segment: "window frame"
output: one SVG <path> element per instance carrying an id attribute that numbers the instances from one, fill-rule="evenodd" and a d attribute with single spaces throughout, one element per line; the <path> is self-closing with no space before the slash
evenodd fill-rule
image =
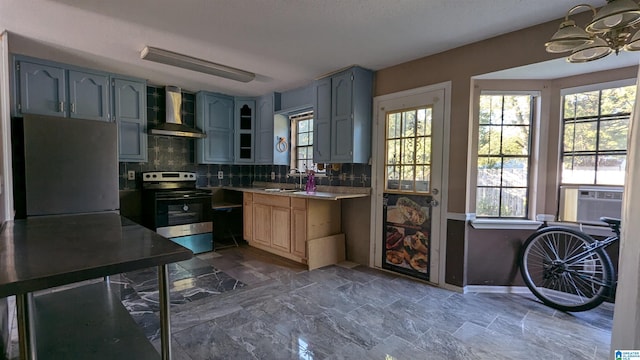
<path id="1" fill-rule="evenodd" d="M 315 120 L 314 110 L 310 109 L 305 109 L 288 115 L 288 119 L 290 123 L 290 159 L 289 163 L 291 171 L 298 168 L 298 172 L 292 172 L 289 176 L 306 176 L 306 169 L 299 169 L 298 166 L 298 133 L 298 125 L 300 121 L 307 120 Z M 310 170 L 314 170 L 316 176 L 326 176 L 326 169 L 319 169 L 324 166 L 318 166 L 318 163 L 313 162 L 313 153 L 311 158 L 306 159 L 310 160 L 313 166 Z M 311 144 L 309 145 L 304 145 L 304 147 L 309 147 L 313 148 L 313 126 L 311 126 L 308 131 Z"/>
<path id="2" fill-rule="evenodd" d="M 532 208 L 532 187 L 534 187 L 534 171 L 533 166 L 534 152 L 537 148 L 537 144 L 535 144 L 535 131 L 539 117 L 538 104 L 540 100 L 540 93 L 536 91 L 491 90 L 480 90 L 477 99 L 477 106 L 474 117 L 476 121 L 474 125 L 475 141 L 476 141 L 474 149 L 475 163 L 474 203 L 476 204 L 476 212 L 475 216 L 477 219 L 496 220 L 505 220 L 520 221 L 529 219 Z M 490 124 L 480 124 L 480 100 L 482 96 L 529 96 L 529 111 L 530 113 L 528 125 L 511 125 L 501 122 L 500 125 Z M 498 216 L 484 215 L 477 215 L 478 193 L 479 188 L 499 188 L 501 193 L 504 188 L 525 189 L 525 212 L 523 216 L 503 216 L 501 206 L 498 207 Z M 526 156 L 519 156 L 502 153 L 502 141 L 505 126 L 528 126 L 528 152 Z M 502 186 L 503 180 L 504 160 L 511 158 L 526 158 L 527 177 L 525 186 Z M 478 170 L 479 158 L 500 157 L 502 165 L 501 169 L 501 178 L 500 185 L 496 186 L 482 185 L 478 185 Z M 484 126 L 489 127 L 500 126 L 500 153 L 496 155 L 481 155 L 479 152 L 479 146 L 480 128 Z"/>

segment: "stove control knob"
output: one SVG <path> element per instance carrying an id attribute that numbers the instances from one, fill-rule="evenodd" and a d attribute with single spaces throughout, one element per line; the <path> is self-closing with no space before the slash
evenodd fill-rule
<path id="1" fill-rule="evenodd" d="M 147 174 L 146 173 L 145 178 L 150 178 L 150 176 L 151 175 Z"/>
<path id="2" fill-rule="evenodd" d="M 182 208 L 184 212 L 187 212 L 189 210 L 189 206 L 186 204 L 184 204 Z"/>
<path id="3" fill-rule="evenodd" d="M 153 174 L 152 177 L 155 178 L 158 176 L 155 174 Z"/>

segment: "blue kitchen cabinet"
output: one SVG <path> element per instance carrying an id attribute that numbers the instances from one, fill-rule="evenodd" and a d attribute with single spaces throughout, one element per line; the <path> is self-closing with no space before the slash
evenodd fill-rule
<path id="1" fill-rule="evenodd" d="M 234 99 L 229 96 L 201 91 L 196 94 L 196 126 L 201 129 L 206 133 L 207 137 L 202 139 L 198 139 L 196 149 L 197 162 L 203 164 L 211 163 L 220 164 L 228 164 L 233 163 L 234 157 Z"/>
<path id="2" fill-rule="evenodd" d="M 275 145 L 274 138 L 274 110 L 273 95 L 266 95 L 257 99 L 256 134 L 256 139 L 255 164 L 273 164 L 274 156 L 273 150 Z"/>
<path id="3" fill-rule="evenodd" d="M 315 81 L 313 91 L 314 122 L 313 135 L 313 161 L 316 163 L 331 163 L 331 78 L 323 78 Z"/>
<path id="4" fill-rule="evenodd" d="M 314 93 L 314 163 L 368 163 L 371 153 L 372 96 L 373 75 L 371 71 L 358 67 L 354 67 L 315 82 Z"/>
<path id="5" fill-rule="evenodd" d="M 235 163 L 240 164 L 253 164 L 255 161 L 255 128 L 256 124 L 255 103 L 255 99 L 237 98 L 235 100 L 235 157 Z"/>
<path id="6" fill-rule="evenodd" d="M 109 76 L 106 74 L 95 73 L 80 71 L 68 70 L 69 96 L 69 117 L 74 118 L 86 119 L 104 121 L 109 121 Z"/>
<path id="7" fill-rule="evenodd" d="M 23 60 L 16 61 L 17 83 L 18 88 L 15 93 L 17 96 L 15 110 L 16 114 L 34 114 L 54 116 L 66 116 L 67 112 L 66 107 L 66 71 L 64 68 Z"/>
<path id="8" fill-rule="evenodd" d="M 148 158 L 146 126 L 147 128 L 146 107 L 146 82 L 144 81 L 113 77 L 112 79 L 113 97 L 113 120 L 118 124 L 118 142 L 119 160 L 123 162 L 146 162 Z"/>

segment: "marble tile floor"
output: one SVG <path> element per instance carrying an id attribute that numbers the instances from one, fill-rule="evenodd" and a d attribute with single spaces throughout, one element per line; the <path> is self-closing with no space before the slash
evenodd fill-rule
<path id="1" fill-rule="evenodd" d="M 349 263 L 308 271 L 294 263 L 246 246 L 198 255 L 189 261 L 172 268 L 172 340 L 174 360 L 232 359 L 378 359 L 382 360 L 435 359 L 609 359 L 609 346 L 614 306 L 606 303 L 591 311 L 580 313 L 562 313 L 545 306 L 529 295 L 480 293 L 462 294 L 434 287 L 421 282 L 363 266 Z M 130 284 L 131 291 L 123 302 L 135 313 L 136 306 L 142 307 L 148 323 L 140 322 L 154 344 L 159 348 L 159 341 L 153 331 L 153 317 L 157 321 L 157 307 L 154 303 L 152 284 L 142 281 L 149 273 L 123 274 L 119 281 Z M 224 284 L 216 291 L 185 291 L 175 284 L 196 274 L 208 274 L 212 272 L 219 278 L 213 283 Z"/>

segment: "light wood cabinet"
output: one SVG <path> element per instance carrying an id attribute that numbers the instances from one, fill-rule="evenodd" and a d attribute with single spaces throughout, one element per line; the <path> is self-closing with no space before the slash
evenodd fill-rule
<path id="1" fill-rule="evenodd" d="M 244 226 L 245 239 L 250 245 L 286 258 L 302 263 L 307 264 L 310 257 L 318 256 L 322 259 L 331 258 L 331 255 L 321 254 L 323 250 L 316 251 L 312 254 L 309 253 L 309 242 L 324 238 L 324 244 L 336 241 L 326 238 L 331 235 L 341 234 L 341 206 L 340 201 L 321 200 L 275 195 L 245 193 Z M 252 197 L 252 202 L 247 201 L 247 197 Z"/>
<path id="2" fill-rule="evenodd" d="M 244 192 L 243 195 L 243 237 L 245 240 L 250 242 L 252 240 L 253 226 L 253 203 L 252 194 Z"/>

